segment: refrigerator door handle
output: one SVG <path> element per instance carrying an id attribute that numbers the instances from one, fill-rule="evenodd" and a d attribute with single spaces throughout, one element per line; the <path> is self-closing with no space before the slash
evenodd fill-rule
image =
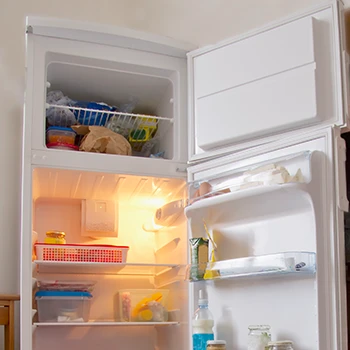
<path id="1" fill-rule="evenodd" d="M 349 116 L 348 112 L 349 104 L 349 84 L 348 80 L 349 74 L 349 54 L 345 51 L 347 50 L 343 50 L 342 54 L 343 62 L 343 69 L 342 74 L 343 72 L 343 77 L 344 87 L 343 85 L 344 105 L 345 123 L 348 124 L 349 122 Z"/>
<path id="2" fill-rule="evenodd" d="M 345 140 L 338 135 L 335 139 L 336 144 L 335 151 L 335 161 L 336 189 L 337 205 L 341 211 L 348 211 L 349 205 L 347 197 L 346 182 L 346 147 Z"/>

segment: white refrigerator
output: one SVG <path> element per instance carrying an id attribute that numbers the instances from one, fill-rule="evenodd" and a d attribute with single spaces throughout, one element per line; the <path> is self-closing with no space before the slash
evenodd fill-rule
<path id="1" fill-rule="evenodd" d="M 348 57 L 345 46 L 343 2 L 333 1 L 259 29 L 205 48 L 197 48 L 165 38 L 121 28 L 50 18 L 27 17 L 26 38 L 26 86 L 23 143 L 21 241 L 21 350 L 63 349 L 90 350 L 96 349 L 191 350 L 191 324 L 200 288 L 206 291 L 215 322 L 215 338 L 226 340 L 228 350 L 247 350 L 248 325 L 271 325 L 272 340 L 293 340 L 295 350 L 347 350 L 346 278 L 343 215 L 349 209 L 346 195 L 345 142 L 341 136 L 348 124 Z M 153 137 L 157 151 L 161 156 L 120 155 L 47 148 L 48 112 L 71 113 L 81 125 L 87 115 L 102 115 L 97 124 L 104 127 L 112 117 L 137 123 L 151 120 L 156 131 Z M 89 318 L 83 322 L 42 322 L 35 311 L 39 307 L 35 296 L 38 281 L 94 282 Z M 65 231 L 67 244 L 104 244 L 130 247 L 124 263 L 67 261 L 51 261 L 33 254 L 33 241 L 44 242 L 48 230 Z M 132 322 L 121 319 L 120 290 L 155 289 L 167 291 L 168 322 Z M 216 244 L 216 263 L 206 266 L 211 278 L 192 278 L 200 268 L 191 264 L 190 238 L 207 237 L 204 221 Z M 103 102 L 113 107 L 138 101 L 132 113 L 116 111 L 97 112 L 92 109 L 47 101 L 47 94 L 58 90 L 73 100 Z M 104 233 L 88 228 L 101 219 L 111 224 Z M 97 206 L 109 213 L 106 217 L 96 210 Z"/>

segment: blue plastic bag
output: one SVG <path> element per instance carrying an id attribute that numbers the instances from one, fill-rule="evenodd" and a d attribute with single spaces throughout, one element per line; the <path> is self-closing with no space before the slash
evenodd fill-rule
<path id="1" fill-rule="evenodd" d="M 112 115 L 112 114 L 100 112 L 85 111 L 79 110 L 72 110 L 77 120 L 81 125 L 100 126 L 105 126 L 108 121 Z M 76 101 L 74 107 L 86 108 L 87 109 L 99 110 L 109 112 L 113 112 L 119 110 L 115 107 L 111 107 L 106 104 L 102 103 L 90 102 L 80 101 Z"/>

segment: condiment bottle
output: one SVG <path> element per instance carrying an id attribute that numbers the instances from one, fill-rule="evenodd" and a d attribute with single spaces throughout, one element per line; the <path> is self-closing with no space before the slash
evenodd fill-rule
<path id="1" fill-rule="evenodd" d="M 192 322 L 192 330 L 193 350 L 206 350 L 207 345 L 207 341 L 214 340 L 213 328 L 214 324 L 213 316 L 208 307 L 208 299 L 204 297 L 204 291 L 200 289 L 199 293 L 198 308 L 195 313 Z"/>
<path id="2" fill-rule="evenodd" d="M 49 244 L 66 244 L 65 236 L 65 232 L 61 231 L 48 231 L 46 232 L 46 236 L 44 242 L 44 243 Z"/>
<path id="3" fill-rule="evenodd" d="M 210 340 L 212 341 L 207 341 L 207 345 L 206 350 L 226 350 L 226 341 L 222 340 Z"/>

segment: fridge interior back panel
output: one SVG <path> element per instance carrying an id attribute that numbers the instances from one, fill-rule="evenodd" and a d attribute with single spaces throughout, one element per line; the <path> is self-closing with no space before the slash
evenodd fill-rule
<path id="1" fill-rule="evenodd" d="M 190 160 L 197 160 L 220 155 L 266 142 L 275 139 L 279 134 L 321 124 L 334 125 L 344 125 L 342 102 L 342 68 L 337 13 L 337 5 L 330 6 L 282 23 L 224 43 L 191 53 L 189 57 L 190 81 L 192 88 L 193 103 L 190 107 L 191 122 L 190 127 Z"/>

